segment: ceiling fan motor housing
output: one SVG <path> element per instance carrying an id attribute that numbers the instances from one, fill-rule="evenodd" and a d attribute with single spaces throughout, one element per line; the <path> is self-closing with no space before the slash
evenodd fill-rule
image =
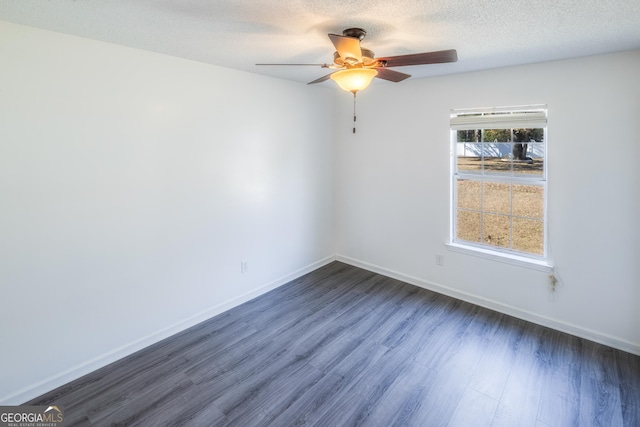
<path id="1" fill-rule="evenodd" d="M 339 67 L 354 67 L 359 65 L 359 64 L 365 67 L 377 66 L 374 52 L 368 49 L 361 47 L 362 57 L 362 63 L 356 58 L 342 58 L 338 51 L 334 52 L 334 64 Z"/>

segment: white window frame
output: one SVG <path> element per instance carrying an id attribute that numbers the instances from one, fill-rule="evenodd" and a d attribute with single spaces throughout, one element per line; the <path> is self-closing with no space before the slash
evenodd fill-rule
<path id="1" fill-rule="evenodd" d="M 547 145 L 548 141 L 547 118 L 547 105 L 528 105 L 524 106 L 469 109 L 452 109 L 450 126 L 451 160 L 451 190 L 450 237 L 447 247 L 451 250 L 496 261 L 503 262 L 547 272 L 552 272 L 554 268 L 550 265 L 547 255 L 548 246 L 547 219 Z M 533 185 L 540 185 L 543 189 L 543 256 L 531 254 L 487 244 L 465 241 L 456 239 L 457 205 L 457 183 L 459 179 Z M 543 153 L 543 170 L 541 176 L 530 177 L 510 175 L 489 175 L 473 173 L 460 173 L 457 169 L 457 130 L 494 129 L 501 128 L 544 128 Z"/>

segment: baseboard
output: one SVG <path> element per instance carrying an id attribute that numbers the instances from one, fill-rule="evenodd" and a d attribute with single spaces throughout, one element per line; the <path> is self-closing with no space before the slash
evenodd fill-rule
<path id="1" fill-rule="evenodd" d="M 10 395 L 0 398 L 0 405 L 18 405 L 30 400 L 153 344 L 272 290 L 335 260 L 380 274 L 420 287 L 521 319 L 634 354 L 640 355 L 640 345 L 561 321 L 543 316 L 473 294 L 461 291 L 370 263 L 341 255 L 334 255 L 320 260 L 270 282 L 254 290 L 207 309 L 176 323 L 102 355 L 34 384 L 28 386 Z"/>
<path id="2" fill-rule="evenodd" d="M 258 288 L 220 304 L 209 308 L 144 337 L 55 375 L 42 381 L 28 386 L 10 395 L 0 398 L 0 405 L 18 405 L 33 399 L 56 388 L 116 361 L 182 331 L 274 289 L 323 266 L 335 260 L 335 256 L 329 256 L 270 282 Z"/>
<path id="3" fill-rule="evenodd" d="M 432 282 L 343 255 L 336 255 L 335 260 L 361 268 L 423 288 L 499 312 L 505 314 L 550 328 L 630 353 L 640 355 L 640 345 L 622 339 L 585 328 L 514 307 L 494 300 L 484 298 L 477 295 L 458 290 Z"/>

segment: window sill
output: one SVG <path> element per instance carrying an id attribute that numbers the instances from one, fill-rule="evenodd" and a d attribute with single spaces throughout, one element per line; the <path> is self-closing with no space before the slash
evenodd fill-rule
<path id="1" fill-rule="evenodd" d="M 446 243 L 445 245 L 449 250 L 490 260 L 509 264 L 548 273 L 553 273 L 554 267 L 545 260 L 539 260 L 517 255 L 504 253 L 462 244 L 454 243 Z"/>

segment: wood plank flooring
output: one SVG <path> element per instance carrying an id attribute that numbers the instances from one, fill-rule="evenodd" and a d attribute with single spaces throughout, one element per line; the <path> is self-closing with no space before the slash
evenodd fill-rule
<path id="1" fill-rule="evenodd" d="M 491 311 L 336 261 L 253 300 L 33 400 L 27 404 L 64 404 L 66 426 L 301 426 L 538 426 L 640 426 L 640 357 Z"/>

